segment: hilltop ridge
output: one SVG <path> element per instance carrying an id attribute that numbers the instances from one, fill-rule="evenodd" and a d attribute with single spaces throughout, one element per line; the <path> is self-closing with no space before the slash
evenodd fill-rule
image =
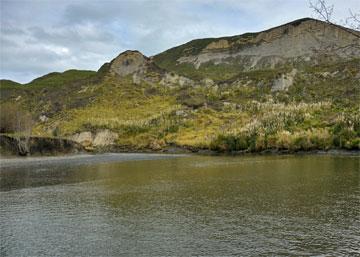
<path id="1" fill-rule="evenodd" d="M 223 76 L 224 79 L 228 79 L 240 71 L 244 71 L 279 68 L 290 65 L 293 66 L 307 66 L 327 62 L 351 59 L 355 56 L 360 56 L 360 32 L 349 29 L 336 25 L 309 18 L 304 18 L 260 32 L 254 33 L 247 33 L 240 35 L 227 37 L 198 39 L 176 47 L 172 48 L 154 56 L 154 60 L 160 67 L 177 72 L 183 75 L 198 78 L 210 77 L 215 78 L 210 75 L 215 68 L 221 69 L 223 65 L 227 70 L 227 76 Z"/>

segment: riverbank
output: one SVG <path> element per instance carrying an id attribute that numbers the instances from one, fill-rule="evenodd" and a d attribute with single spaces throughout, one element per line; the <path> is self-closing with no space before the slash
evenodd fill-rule
<path id="1" fill-rule="evenodd" d="M 267 151 L 254 153 L 244 152 L 221 153 L 212 151 L 201 151 L 194 153 L 173 153 L 135 152 L 131 153 L 127 152 L 117 153 L 85 153 L 51 156 L 34 156 L 30 157 L 10 156 L 0 156 L 0 168 L 12 168 L 49 165 L 56 165 L 61 164 L 71 166 L 82 165 L 86 164 L 87 165 L 102 163 L 122 162 L 129 161 L 152 160 L 175 158 L 191 156 L 193 155 L 202 156 L 226 157 L 246 156 L 268 156 L 303 155 L 322 155 L 345 156 L 349 156 L 360 157 L 360 151 L 332 150 L 329 151 L 313 151 L 291 152 L 281 151 L 275 152 Z"/>
<path id="2" fill-rule="evenodd" d="M 21 136 L 2 134 L 0 136 L 0 154 L 4 156 L 44 156 L 53 156 L 61 154 L 73 154 L 82 152 L 86 152 L 83 146 L 74 141 L 64 138 L 51 137 Z"/>
<path id="3" fill-rule="evenodd" d="M 33 157 L 10 157 L 12 158 L 4 157 L 0 158 L 0 168 L 11 168 L 35 166 L 48 165 L 56 165 L 61 164 L 74 166 L 75 165 L 82 165 L 84 164 L 89 165 L 99 163 L 123 162 L 126 161 L 153 160 L 173 158 L 184 157 L 188 155 L 182 154 L 170 154 L 148 153 L 104 153 L 102 154 L 81 154 L 71 155 L 55 156 Z"/>
<path id="4" fill-rule="evenodd" d="M 69 155 L 80 154 L 92 156 L 99 154 L 113 153 L 146 154 L 191 154 L 227 156 L 252 155 L 272 155 L 305 154 L 321 154 L 344 155 L 360 155 L 360 150 L 356 149 L 341 149 L 337 148 L 324 150 L 322 149 L 310 149 L 306 150 L 300 149 L 275 149 L 277 148 L 254 151 L 249 150 L 231 151 L 223 151 L 211 149 L 185 146 L 169 145 L 159 148 L 142 147 L 111 145 L 105 147 L 93 148 L 89 149 L 76 142 L 66 138 L 46 137 L 31 137 L 27 138 L 7 135 L 0 135 L 0 156 L 7 157 L 12 157 L 21 156 L 21 158 L 28 156 L 40 157 L 45 156 L 51 156 L 55 158 L 61 158 L 65 155 Z"/>

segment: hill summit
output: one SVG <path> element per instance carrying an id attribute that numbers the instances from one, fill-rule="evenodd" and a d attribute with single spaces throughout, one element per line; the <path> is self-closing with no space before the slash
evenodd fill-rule
<path id="1" fill-rule="evenodd" d="M 110 72 L 115 75 L 117 75 L 121 77 L 137 72 L 138 73 L 145 73 L 147 68 L 151 63 L 150 59 L 138 51 L 127 50 L 121 54 L 111 61 L 110 66 Z"/>

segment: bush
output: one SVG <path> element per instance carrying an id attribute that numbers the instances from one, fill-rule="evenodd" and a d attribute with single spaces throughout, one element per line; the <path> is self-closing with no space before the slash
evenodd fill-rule
<path id="1" fill-rule="evenodd" d="M 309 150 L 313 148 L 313 146 L 310 141 L 308 136 L 305 134 L 296 134 L 294 135 L 293 136 L 292 141 L 289 147 L 289 150 Z"/>
<path id="2" fill-rule="evenodd" d="M 57 126 L 56 125 L 55 129 L 52 130 L 52 136 L 55 137 L 56 137 L 60 136 L 61 132 L 59 127 Z"/>
<path id="3" fill-rule="evenodd" d="M 341 113 L 336 119 L 332 129 L 333 137 L 333 143 L 336 147 L 343 148 L 351 149 L 356 148 L 356 141 L 355 139 L 359 137 L 360 133 L 360 116 L 356 114 L 354 115 Z M 355 141 L 354 145 L 353 145 L 352 141 Z"/>
<path id="4" fill-rule="evenodd" d="M 8 103 L 1 105 L 0 112 L 0 133 L 14 133 L 16 129 L 16 123 L 14 118 L 16 115 L 17 110 L 16 105 Z"/>
<path id="5" fill-rule="evenodd" d="M 346 142 L 350 141 L 356 138 L 356 132 L 348 128 L 342 128 L 340 129 L 336 129 L 333 138 L 333 145 L 337 147 L 341 148 L 345 147 Z"/>
<path id="6" fill-rule="evenodd" d="M 357 138 L 350 140 L 345 143 L 345 148 L 351 150 L 360 150 L 360 137 L 357 137 Z"/>
<path id="7" fill-rule="evenodd" d="M 31 133 L 33 122 L 31 115 L 27 112 L 21 109 L 21 108 L 18 104 L 12 103 L 6 103 L 1 105 L 0 110 L 0 133 L 14 133 L 27 134 Z"/>
<path id="8" fill-rule="evenodd" d="M 315 130 L 312 130 L 309 136 L 310 141 L 314 148 L 318 149 L 327 150 L 331 148 L 333 139 L 332 140 L 332 136 L 327 129 L 319 129 Z"/>
<path id="9" fill-rule="evenodd" d="M 261 134 L 263 135 L 259 135 L 256 139 L 255 148 L 256 151 L 262 151 L 267 149 L 268 147 L 268 137 L 269 136 Z"/>
<path id="10" fill-rule="evenodd" d="M 234 136 L 236 135 L 224 135 L 220 134 L 214 141 L 211 142 L 210 147 L 211 150 L 226 152 L 244 150 L 248 149 L 248 141 L 246 137 L 242 135 Z"/>

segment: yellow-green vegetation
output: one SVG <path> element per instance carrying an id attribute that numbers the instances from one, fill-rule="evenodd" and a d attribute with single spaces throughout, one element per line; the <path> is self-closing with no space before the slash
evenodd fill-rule
<path id="1" fill-rule="evenodd" d="M 101 67 L 97 72 L 91 71 L 73 70 L 45 75 L 24 85 L 8 80 L 0 80 L 0 125 L 1 133 L 27 134 L 31 131 L 33 135 L 70 138 L 91 149 L 100 148 L 107 150 L 162 150 L 178 147 L 196 150 L 207 149 L 222 152 L 242 151 L 253 152 L 274 150 L 285 151 L 298 151 L 360 148 L 360 84 L 358 32 L 312 19 L 304 18 L 261 32 L 218 38 L 196 39 L 149 58 L 136 51 L 126 51 Z"/>
<path id="2" fill-rule="evenodd" d="M 60 87 L 68 85 L 68 84 L 88 79 L 96 75 L 96 72 L 92 71 L 78 70 L 69 70 L 62 73 L 56 72 L 50 73 L 44 76 L 38 78 L 34 80 L 27 84 L 25 84 L 29 87 Z"/>
<path id="3" fill-rule="evenodd" d="M 113 148 L 137 150 L 151 149 L 162 150 L 172 145 L 192 149 L 210 149 L 216 151 L 262 151 L 271 149 L 288 151 L 342 149 L 360 149 L 359 86 L 358 69 L 360 60 L 309 67 L 304 67 L 298 71 L 293 85 L 287 91 L 271 92 L 272 82 L 281 74 L 291 71 L 290 66 L 275 70 L 241 71 L 229 78 L 221 79 L 214 85 L 204 85 L 198 82 L 191 86 L 165 86 L 160 83 L 145 81 L 134 84 L 132 76 L 119 78 L 109 74 L 84 71 L 73 71 L 51 74 L 38 79 L 25 86 L 6 81 L 1 81 L 1 109 L 8 108 L 13 105 L 32 114 L 34 125 L 32 131 L 34 136 L 71 137 L 75 134 L 88 131 L 94 134 L 103 130 L 110 130 L 118 135 Z"/>
<path id="4" fill-rule="evenodd" d="M 337 114 L 333 112 L 333 106 L 328 102 L 322 102 L 314 104 L 299 103 L 297 104 L 292 103 L 288 104 L 262 103 L 255 102 L 253 108 L 256 113 L 251 120 L 241 126 L 230 129 L 224 133 L 220 133 L 210 146 L 212 149 L 220 151 L 237 151 L 241 150 L 260 151 L 268 149 L 274 149 L 295 151 L 302 150 L 317 150 L 315 149 L 327 150 L 334 148 L 359 149 L 360 123 L 360 117 L 358 113 L 353 114 L 347 113 L 343 113 Z"/>
<path id="5" fill-rule="evenodd" d="M 139 85 L 132 85 L 130 78 L 119 80 L 115 78 L 108 77 L 102 83 L 86 87 L 79 91 L 79 94 L 86 94 L 88 90 L 92 91 L 92 95 L 96 95 L 95 99 L 85 107 L 79 108 L 68 109 L 57 114 L 46 122 L 40 123 L 34 128 L 34 133 L 41 135 L 52 135 L 55 130 L 58 135 L 68 136 L 83 131 L 88 131 L 95 132 L 102 129 L 108 129 L 120 135 L 118 144 L 123 145 L 129 145 L 133 147 L 146 147 L 153 142 L 161 139 L 160 134 L 171 129 L 174 117 L 173 113 L 181 107 L 171 95 L 151 94 L 151 87 L 145 84 Z"/>

